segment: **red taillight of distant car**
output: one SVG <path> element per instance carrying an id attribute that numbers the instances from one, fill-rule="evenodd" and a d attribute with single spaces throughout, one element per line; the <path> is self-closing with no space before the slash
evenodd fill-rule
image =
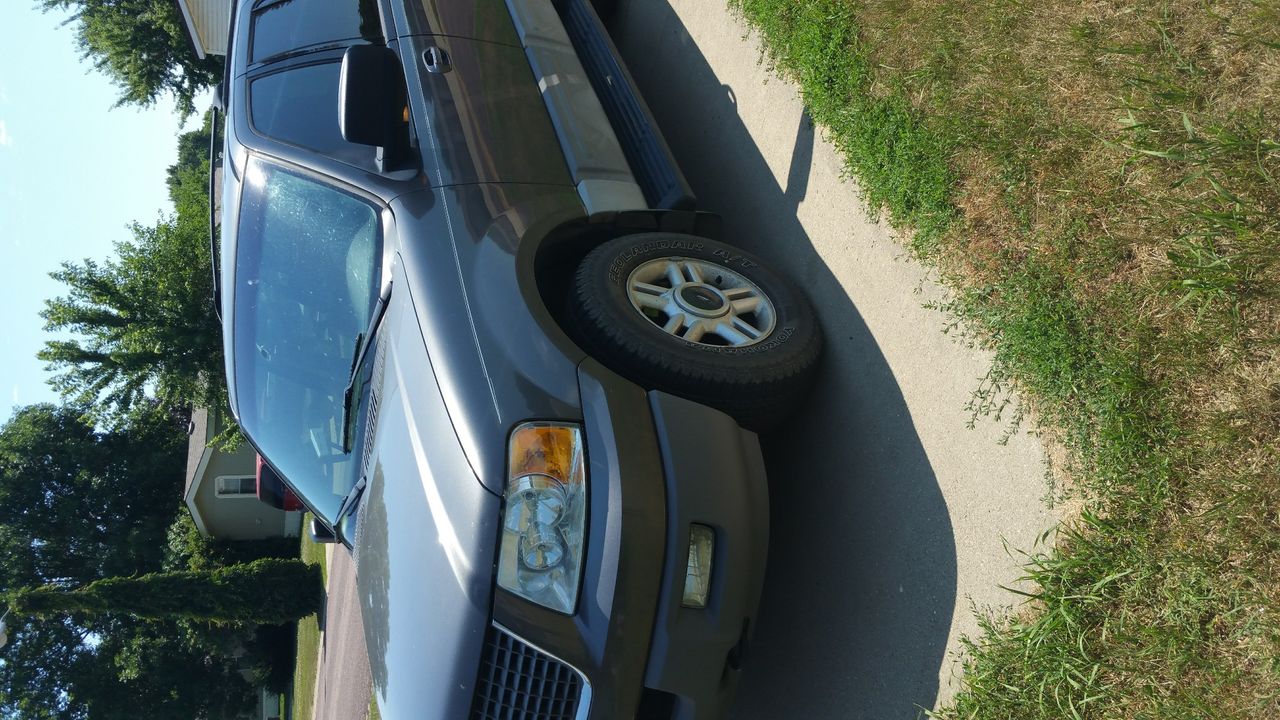
<path id="1" fill-rule="evenodd" d="M 300 500 L 259 454 L 257 458 L 256 477 L 256 495 L 259 500 L 273 507 L 286 511 L 295 511 L 302 510 L 303 506 Z"/>

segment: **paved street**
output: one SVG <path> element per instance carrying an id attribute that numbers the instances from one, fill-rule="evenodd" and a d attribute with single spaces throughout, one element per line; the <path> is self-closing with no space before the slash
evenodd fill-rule
<path id="1" fill-rule="evenodd" d="M 989 365 L 988 357 L 945 334 L 946 316 L 923 305 L 945 297 L 921 268 L 907 259 L 887 227 L 868 218 L 855 186 L 841 180 L 841 161 L 805 119 L 794 89 L 759 65 L 760 49 L 719 0 L 625 0 L 614 25 L 616 39 L 703 206 L 725 215 L 727 240 L 758 253 L 804 284 L 820 313 L 830 343 L 818 391 L 789 427 L 764 440 L 771 487 L 773 520 L 770 565 L 757 633 L 733 717 L 737 720 L 792 718 L 906 720 L 950 696 L 959 636 L 977 630 L 970 606 L 1006 606 L 1013 597 L 998 586 L 1015 581 L 1018 563 L 1004 547 L 1027 549 L 1054 520 L 1041 501 L 1046 490 L 1043 454 L 1037 439 L 1023 432 L 1000 444 L 1006 428 L 986 421 L 969 430 L 965 404 Z M 359 719 L 367 702 L 368 664 L 358 640 L 359 620 L 346 553 L 339 549 L 331 566 L 331 599 L 318 704 L 323 718 Z"/>
<path id="2" fill-rule="evenodd" d="M 315 707 L 315 720 L 363 720 L 367 714 L 371 689 L 371 674 L 364 642 L 360 608 L 356 592 L 354 567 L 350 554 L 344 546 L 329 546 L 328 593 L 323 620 L 323 635 L 321 648 Z"/>

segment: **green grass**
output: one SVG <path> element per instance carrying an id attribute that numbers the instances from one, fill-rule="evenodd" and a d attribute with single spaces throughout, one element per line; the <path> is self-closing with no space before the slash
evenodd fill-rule
<path id="1" fill-rule="evenodd" d="M 328 578 L 327 573 L 326 546 L 311 541 L 306 529 L 309 525 L 311 516 L 308 512 L 304 517 L 301 544 L 300 557 L 309 564 L 315 564 L 320 566 L 323 579 L 327 587 Z"/>
<path id="2" fill-rule="evenodd" d="M 292 696 L 293 720 L 311 720 L 314 712 L 314 699 L 320 642 L 320 631 L 315 617 L 308 617 L 298 622 L 297 649 L 297 658 L 294 673 Z"/>
<path id="3" fill-rule="evenodd" d="M 803 87 L 807 107 L 814 121 L 830 130 L 832 140 L 845 152 L 850 171 L 864 182 L 870 204 L 886 206 L 896 221 L 913 226 L 923 244 L 933 239 L 950 223 L 954 211 L 947 198 L 953 179 L 937 136 L 928 132 L 915 117 L 901 94 L 875 95 L 868 92 L 871 81 L 870 60 L 864 53 L 853 51 L 858 45 L 853 9 L 838 2 L 746 2 L 739 3 L 752 19 L 769 20 L 758 25 L 769 39 L 778 60 Z"/>
<path id="4" fill-rule="evenodd" d="M 1061 446 L 1080 516 L 1069 518 L 1052 545 L 1029 558 L 1030 599 L 1011 615 L 982 618 L 984 633 L 969 640 L 964 687 L 944 718 L 1031 720 L 1038 718 L 1251 718 L 1275 716 L 1280 692 L 1280 382 L 1280 5 L 1275 0 L 1042 2 L 914 0 L 730 0 L 762 37 L 777 71 L 798 83 L 813 117 L 842 151 L 873 206 L 887 208 L 919 258 L 934 265 L 955 293 L 946 309 L 996 356 L 990 375 L 975 389 L 972 411 L 998 414 L 1013 391 L 1024 395 L 1054 444 Z"/>
<path id="5" fill-rule="evenodd" d="M 292 690 L 292 720 L 312 720 L 314 711 L 313 707 L 321 636 L 316 616 L 309 616 L 298 621 L 296 660 Z M 319 565 L 327 587 L 327 565 L 324 545 L 313 543 L 305 531 L 311 518 L 308 514 L 304 519 L 304 530 L 301 540 L 300 556 L 306 563 Z"/>
<path id="6" fill-rule="evenodd" d="M 370 700 L 367 717 L 367 720 L 381 720 L 380 712 L 377 705 L 376 696 L 372 696 Z"/>

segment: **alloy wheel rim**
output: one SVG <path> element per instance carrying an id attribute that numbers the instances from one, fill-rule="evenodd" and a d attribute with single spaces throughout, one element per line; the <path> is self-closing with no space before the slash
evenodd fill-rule
<path id="1" fill-rule="evenodd" d="M 706 260 L 673 256 L 647 261 L 633 270 L 627 280 L 627 294 L 633 308 L 652 325 L 666 334 L 695 344 L 712 347 L 748 347 L 763 341 L 772 333 L 777 321 L 776 309 L 768 296 L 752 281 L 734 270 Z"/>

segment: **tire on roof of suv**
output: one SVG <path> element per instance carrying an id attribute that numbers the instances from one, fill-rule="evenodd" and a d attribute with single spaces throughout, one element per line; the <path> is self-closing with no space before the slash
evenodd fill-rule
<path id="1" fill-rule="evenodd" d="M 766 430 L 780 422 L 800 402 L 813 379 L 821 352 L 822 336 L 813 309 L 801 291 L 757 257 L 729 245 L 698 237 L 664 233 L 629 235 L 607 242 L 589 253 L 578 268 L 569 313 L 575 329 L 589 352 L 604 364 L 644 386 L 670 392 L 724 410 L 749 429 Z"/>

